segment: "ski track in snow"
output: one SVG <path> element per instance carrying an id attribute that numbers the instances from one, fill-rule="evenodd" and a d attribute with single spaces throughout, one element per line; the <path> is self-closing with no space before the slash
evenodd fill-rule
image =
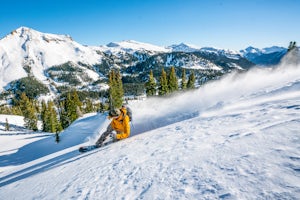
<path id="1" fill-rule="evenodd" d="M 88 144 L 94 142 L 97 136 L 107 125 L 106 116 L 99 114 L 88 116 L 78 120 L 62 134 L 62 140 L 53 151 L 53 138 L 41 139 L 19 148 L 19 152 L 6 155 L 0 155 L 0 199 L 160 199 L 299 199 L 300 195 L 300 89 L 300 68 L 287 68 L 268 72 L 257 70 L 238 76 L 230 76 L 189 94 L 175 96 L 168 99 L 151 99 L 131 105 L 135 114 L 132 129 L 133 134 L 130 138 L 83 154 L 78 154 L 78 147 L 83 143 Z M 33 158 L 22 158 L 25 149 L 34 154 Z M 36 148 L 42 151 L 37 154 Z M 265 78 L 269 72 L 271 77 Z"/>

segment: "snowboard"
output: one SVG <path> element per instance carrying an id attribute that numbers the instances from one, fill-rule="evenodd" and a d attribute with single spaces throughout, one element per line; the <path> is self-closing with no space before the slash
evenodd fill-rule
<path id="1" fill-rule="evenodd" d="M 85 152 L 92 151 L 92 150 L 100 148 L 108 145 L 112 143 L 114 143 L 114 141 L 110 140 L 106 142 L 104 142 L 101 146 L 93 145 L 83 146 L 79 148 L 79 152 L 83 153 Z"/>
<path id="2" fill-rule="evenodd" d="M 81 153 L 93 150 L 97 148 L 100 148 L 100 146 L 92 145 L 88 145 L 90 146 L 83 146 L 79 148 L 79 152 L 81 152 Z"/>

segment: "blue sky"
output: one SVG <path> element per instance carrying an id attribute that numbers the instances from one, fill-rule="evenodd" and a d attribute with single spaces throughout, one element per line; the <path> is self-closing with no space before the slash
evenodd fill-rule
<path id="1" fill-rule="evenodd" d="M 296 0 L 183 0 L 39 0 L 27 0 L 5 1 L 0 2 L 1 7 L 0 18 L 0 39 L 22 25 L 42 32 L 58 34 L 70 34 L 74 40 L 82 44 L 91 45 L 104 45 L 110 42 L 118 42 L 124 40 L 134 40 L 162 46 L 166 46 L 183 42 L 201 47 L 207 46 L 237 50 L 243 49 L 251 45 L 258 48 L 269 47 L 274 45 L 287 47 L 290 41 L 295 41 L 300 45 L 300 1 Z"/>

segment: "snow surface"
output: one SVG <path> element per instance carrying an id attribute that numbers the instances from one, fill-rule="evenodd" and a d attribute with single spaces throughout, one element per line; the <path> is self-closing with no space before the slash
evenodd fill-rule
<path id="1" fill-rule="evenodd" d="M 1 127 L 0 134 L 0 199 L 152 199 L 299 199 L 300 193 L 300 66 L 288 66 L 284 64 L 272 69 L 256 69 L 240 74 L 231 74 L 220 80 L 212 82 L 194 91 L 178 94 L 168 98 L 154 98 L 143 101 L 129 102 L 133 112 L 132 134 L 130 138 L 81 155 L 78 151 L 78 147 L 84 144 L 92 144 L 109 122 L 104 114 L 92 113 L 77 120 L 61 134 L 61 143 L 55 143 L 53 135 L 40 133 L 22 134 L 13 130 L 7 133 Z M 2 116 L 2 125 L 7 116 Z"/>

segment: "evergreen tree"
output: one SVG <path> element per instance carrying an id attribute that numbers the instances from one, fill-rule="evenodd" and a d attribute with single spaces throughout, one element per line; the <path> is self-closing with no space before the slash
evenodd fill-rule
<path id="1" fill-rule="evenodd" d="M 47 106 L 45 101 L 42 101 L 41 106 L 41 118 L 43 126 L 43 129 L 41 129 L 45 132 L 47 132 L 49 129 L 45 126 L 47 126 L 47 117 L 48 115 L 47 110 Z"/>
<path id="2" fill-rule="evenodd" d="M 11 109 L 11 113 L 14 115 L 22 115 L 22 112 L 19 106 L 13 106 Z"/>
<path id="3" fill-rule="evenodd" d="M 34 130 L 32 131 L 36 131 L 38 130 L 37 125 L 38 120 L 37 115 L 37 113 L 34 106 L 32 102 L 31 101 L 30 106 L 27 111 L 28 111 L 27 114 L 24 119 L 25 121 L 25 126 L 29 129 Z"/>
<path id="4" fill-rule="evenodd" d="M 185 68 L 182 68 L 182 76 L 181 89 L 184 90 L 187 88 L 186 75 L 186 73 Z"/>
<path id="5" fill-rule="evenodd" d="M 173 67 L 171 67 L 171 68 L 168 81 L 169 92 L 171 93 L 174 92 L 178 90 L 178 82 L 177 77 L 175 72 L 175 68 Z"/>
<path id="6" fill-rule="evenodd" d="M 109 97 L 110 109 L 112 110 L 114 107 L 114 100 L 116 96 L 116 85 L 115 76 L 115 72 L 113 69 L 111 72 L 110 70 L 109 77 Z"/>
<path id="7" fill-rule="evenodd" d="M 46 122 L 47 120 L 48 128 L 50 128 L 46 131 L 54 133 L 59 132 L 59 130 L 58 130 L 60 125 L 58 124 L 60 124 L 58 118 L 57 119 L 57 114 L 55 109 L 53 101 L 49 101 L 48 103 L 47 112 L 48 116 Z"/>
<path id="8" fill-rule="evenodd" d="M 9 122 L 8 124 L 8 119 L 6 117 L 5 130 L 5 131 L 9 131 L 10 129 Z"/>
<path id="9" fill-rule="evenodd" d="M 159 95 L 165 95 L 169 93 L 168 86 L 168 82 L 166 73 L 162 67 L 162 72 L 160 77 L 159 86 Z"/>
<path id="10" fill-rule="evenodd" d="M 65 109 L 67 113 L 68 118 L 70 122 L 69 126 L 73 121 L 75 121 L 77 118 L 77 114 L 76 107 L 77 107 L 75 103 L 75 101 L 74 103 L 71 97 L 71 93 L 68 93 L 67 96 L 65 107 Z"/>
<path id="11" fill-rule="evenodd" d="M 24 118 L 25 123 L 25 127 L 34 131 L 36 131 L 38 130 L 37 125 L 38 117 L 37 119 L 37 114 L 33 101 L 30 101 L 28 97 L 27 97 L 25 93 L 22 93 L 21 96 L 20 103 L 20 107 L 22 111 Z"/>
<path id="12" fill-rule="evenodd" d="M 65 100 L 59 103 L 59 112 L 61 124 L 63 128 L 64 129 L 68 127 L 71 123 L 71 122 L 68 116 L 67 111 L 66 100 Z"/>
<path id="13" fill-rule="evenodd" d="M 195 78 L 194 71 L 192 71 L 189 77 L 187 84 L 187 88 L 190 89 L 194 89 L 195 87 Z"/>
<path id="14" fill-rule="evenodd" d="M 79 98 L 78 94 L 75 89 L 74 91 L 73 89 L 71 96 L 71 101 L 75 104 L 76 116 L 75 120 L 72 121 L 72 122 L 76 120 L 77 118 L 82 117 L 83 113 L 82 115 L 82 103 Z"/>
<path id="15" fill-rule="evenodd" d="M 145 87 L 146 88 L 146 92 L 147 96 L 152 96 L 156 95 L 156 82 L 154 78 L 152 70 L 151 69 L 148 82 L 146 82 Z"/>
<path id="16" fill-rule="evenodd" d="M 115 77 L 117 85 L 116 84 L 117 98 L 115 100 L 116 105 L 115 108 L 120 108 L 122 105 L 123 104 L 124 92 L 123 86 L 121 73 L 118 71 L 115 73 L 116 77 Z"/>
<path id="17" fill-rule="evenodd" d="M 20 109 L 22 113 L 22 114 L 24 117 L 27 111 L 27 107 L 29 107 L 29 99 L 24 92 L 23 92 L 20 97 L 19 103 Z"/>
<path id="18" fill-rule="evenodd" d="M 76 90 L 72 90 L 74 91 L 68 93 L 67 96 L 65 104 L 65 111 L 67 112 L 67 116 L 70 123 L 69 125 L 74 121 L 81 116 L 81 108 L 82 104 L 81 101 L 80 101 L 77 93 Z"/>
<path id="19" fill-rule="evenodd" d="M 65 128 L 67 127 L 74 121 L 79 117 L 82 116 L 82 110 L 81 112 L 82 107 L 82 103 L 79 98 L 77 93 L 76 90 L 71 91 L 73 92 L 68 92 L 66 97 L 63 101 L 59 103 L 59 112 L 61 124 L 62 127 Z"/>
<path id="20" fill-rule="evenodd" d="M 64 130 L 63 129 L 60 119 L 59 121 L 58 119 L 57 130 L 56 128 L 56 133 L 58 133 Z"/>
<path id="21" fill-rule="evenodd" d="M 121 107 L 123 102 L 124 93 L 122 80 L 121 75 L 119 71 L 115 72 L 116 71 L 112 70 L 109 75 L 109 93 L 110 99 L 109 97 L 110 105 L 110 109 L 117 108 Z"/>
<path id="22" fill-rule="evenodd" d="M 91 100 L 92 99 L 87 98 L 85 104 L 85 110 L 84 108 L 85 113 L 90 113 L 95 111 L 95 109 L 93 104 Z"/>

